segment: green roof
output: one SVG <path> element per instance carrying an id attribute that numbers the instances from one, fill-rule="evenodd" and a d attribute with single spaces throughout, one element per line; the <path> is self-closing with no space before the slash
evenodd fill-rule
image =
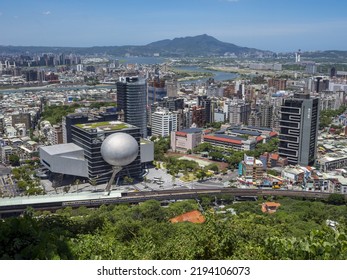
<path id="1" fill-rule="evenodd" d="M 110 130 L 114 131 L 115 130 L 121 130 L 127 128 L 131 128 L 132 126 L 126 123 L 118 121 L 103 121 L 105 122 L 100 122 L 81 124 L 76 124 L 77 127 L 84 129 L 93 129 Z"/>

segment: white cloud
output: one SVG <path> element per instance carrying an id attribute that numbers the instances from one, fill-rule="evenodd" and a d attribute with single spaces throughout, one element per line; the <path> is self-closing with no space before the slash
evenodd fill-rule
<path id="1" fill-rule="evenodd" d="M 49 11 L 45 11 L 41 13 L 44 15 L 50 15 L 52 13 Z"/>

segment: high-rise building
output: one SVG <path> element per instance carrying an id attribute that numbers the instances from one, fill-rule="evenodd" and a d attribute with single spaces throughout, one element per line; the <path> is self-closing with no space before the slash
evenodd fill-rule
<path id="1" fill-rule="evenodd" d="M 167 91 L 165 87 L 165 80 L 158 80 L 154 79 L 156 80 L 150 81 L 148 83 L 147 93 L 148 95 L 148 105 L 150 105 L 154 103 L 155 102 L 161 101 L 163 98 L 167 96 Z"/>
<path id="2" fill-rule="evenodd" d="M 229 120 L 230 124 L 237 125 L 243 124 L 247 124 L 251 113 L 251 104 L 247 102 L 245 102 L 241 100 L 238 100 L 229 105 Z"/>
<path id="3" fill-rule="evenodd" d="M 147 106 L 146 81 L 137 77 L 122 77 L 118 83 L 117 81 L 117 105 L 119 110 L 124 112 L 124 120 L 125 122 L 140 128 L 141 136 L 146 139 L 147 135 L 147 113 L 146 115 Z"/>
<path id="4" fill-rule="evenodd" d="M 170 97 L 176 97 L 178 96 L 177 91 L 178 93 L 178 89 L 177 80 L 173 80 L 169 81 L 166 81 L 167 96 Z"/>
<path id="5" fill-rule="evenodd" d="M 52 139 L 51 143 L 52 145 L 63 144 L 63 132 L 62 125 L 53 125 L 52 130 Z"/>
<path id="6" fill-rule="evenodd" d="M 192 106 L 190 109 L 192 121 L 192 124 L 195 124 L 197 128 L 198 127 L 204 127 L 206 124 L 206 109 L 202 107 L 198 106 Z"/>
<path id="7" fill-rule="evenodd" d="M 280 130 L 279 139 L 280 139 L 279 146 L 279 156 L 288 158 L 288 163 L 293 165 L 297 164 L 305 166 L 309 165 L 313 165 L 316 159 L 317 142 L 319 119 L 319 98 L 313 98 L 306 94 L 294 94 L 294 97 L 283 100 L 280 112 L 280 122 L 279 126 Z"/>
<path id="8" fill-rule="evenodd" d="M 211 110 L 211 99 L 206 95 L 202 96 L 198 96 L 198 106 L 205 108 L 206 116 L 206 123 L 212 123 L 214 118 L 213 116 L 214 112 L 215 111 Z"/>
<path id="9" fill-rule="evenodd" d="M 273 105 L 272 105 L 268 103 L 263 103 L 265 104 L 261 104 L 259 110 L 261 114 L 261 119 L 260 126 L 262 127 L 266 127 L 270 128 L 272 127 L 273 113 Z"/>
<path id="10" fill-rule="evenodd" d="M 169 136 L 172 131 L 177 131 L 177 114 L 169 111 L 170 110 L 164 109 L 158 109 L 157 111 L 152 114 L 152 126 L 151 124 L 152 131 L 152 135 L 165 137 Z"/>

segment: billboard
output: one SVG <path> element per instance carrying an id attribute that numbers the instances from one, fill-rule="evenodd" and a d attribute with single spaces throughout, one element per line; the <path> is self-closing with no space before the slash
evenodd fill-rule
<path id="1" fill-rule="evenodd" d="M 244 160 L 245 164 L 249 165 L 253 165 L 254 163 L 254 157 L 248 156 L 245 154 L 244 155 Z"/>

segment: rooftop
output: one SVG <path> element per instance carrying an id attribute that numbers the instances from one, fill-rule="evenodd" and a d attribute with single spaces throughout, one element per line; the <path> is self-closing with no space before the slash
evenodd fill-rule
<path id="1" fill-rule="evenodd" d="M 238 129 L 234 129 L 230 131 L 233 133 L 238 134 L 244 134 L 254 136 L 260 136 L 261 134 L 261 133 L 254 131 L 248 130 Z"/>
<path id="2" fill-rule="evenodd" d="M 170 220 L 171 223 L 185 222 L 198 223 L 203 223 L 205 222 L 205 218 L 200 211 L 196 210 L 192 210 L 194 211 L 191 211 L 175 217 L 171 219 Z"/>
<path id="3" fill-rule="evenodd" d="M 106 131 L 111 131 L 120 130 L 128 128 L 132 128 L 135 127 L 131 125 L 123 122 L 117 121 L 104 121 L 102 122 L 98 122 L 82 124 L 78 124 L 74 125 L 82 129 L 87 130 L 92 129 L 96 129 Z"/>
<path id="4" fill-rule="evenodd" d="M 234 137 L 226 135 L 218 134 L 214 135 L 206 135 L 205 134 L 204 139 L 208 139 L 212 140 L 225 142 L 228 143 L 237 144 L 241 145 L 243 140 L 244 142 L 245 140 L 246 139 L 239 137 Z"/>
<path id="5" fill-rule="evenodd" d="M 67 153 L 79 151 L 84 151 L 83 148 L 80 147 L 73 143 L 69 143 L 65 144 L 60 144 L 56 145 L 48 146 L 41 147 L 42 150 L 51 155 L 65 154 Z"/>
<path id="6" fill-rule="evenodd" d="M 192 133 L 201 133 L 202 131 L 202 129 L 200 128 L 187 128 L 189 129 L 184 129 L 179 132 L 184 132 L 189 134 Z"/>

